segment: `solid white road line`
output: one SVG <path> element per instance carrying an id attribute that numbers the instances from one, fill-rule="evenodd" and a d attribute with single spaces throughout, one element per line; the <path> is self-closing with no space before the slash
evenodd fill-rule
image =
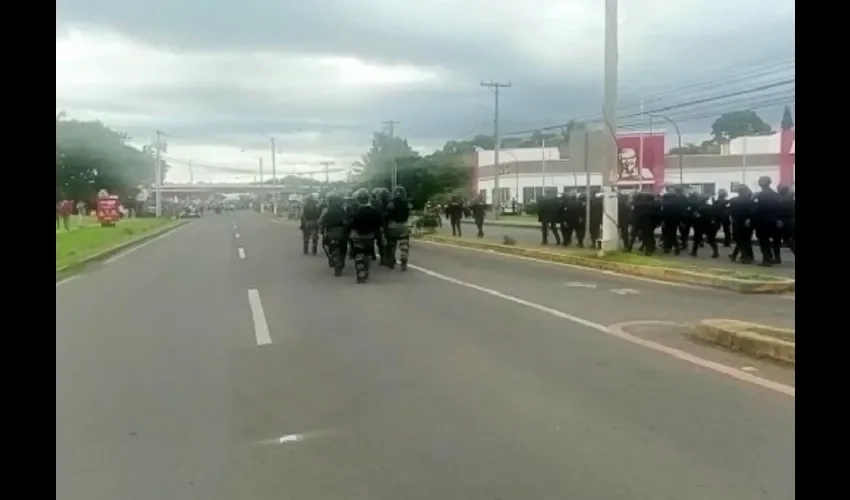
<path id="1" fill-rule="evenodd" d="M 238 253 L 239 259 L 245 259 L 246 257 L 246 255 L 244 249 L 241 247 L 238 248 Z"/>
<path id="2" fill-rule="evenodd" d="M 258 346 L 267 345 L 272 343 L 260 296 L 258 290 L 254 289 L 248 289 L 248 299 L 251 310 L 256 341 Z"/>
<path id="3" fill-rule="evenodd" d="M 457 279 L 418 266 L 408 265 L 413 269 L 435 278 L 468 288 L 567 320 L 629 342 L 681 360 L 700 367 L 707 369 L 793 397 L 795 397 L 795 388 L 790 386 L 759 377 L 738 369 L 699 357 L 681 350 L 635 336 L 626 332 L 622 328 L 610 327 L 539 304 L 517 297 Z"/>

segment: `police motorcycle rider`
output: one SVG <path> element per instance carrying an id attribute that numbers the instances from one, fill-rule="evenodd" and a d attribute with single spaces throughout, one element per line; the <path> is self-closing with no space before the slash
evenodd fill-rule
<path id="1" fill-rule="evenodd" d="M 357 190 L 354 197 L 357 203 L 357 207 L 352 216 L 349 236 L 352 242 L 356 273 L 357 283 L 365 283 L 369 279 L 371 262 L 375 257 L 375 242 L 382 242 L 383 238 L 382 229 L 384 224 L 381 212 L 371 203 L 370 194 L 364 187 Z"/>
<path id="2" fill-rule="evenodd" d="M 345 257 L 347 242 L 349 218 L 343 205 L 343 198 L 337 193 L 330 193 L 326 199 L 326 205 L 318 220 L 319 227 L 322 234 L 322 246 L 328 258 L 329 266 L 334 269 L 334 275 L 338 277 L 342 275 L 345 264 Z"/>
<path id="3" fill-rule="evenodd" d="M 395 268 L 396 260 L 396 249 L 399 253 L 400 270 L 403 272 L 407 270 L 410 234 L 408 224 L 410 214 L 409 205 L 406 196 L 406 190 L 401 186 L 397 186 L 394 190 L 392 198 L 388 202 L 386 207 L 385 226 L 386 242 L 384 264 L 391 269 Z"/>
<path id="4" fill-rule="evenodd" d="M 318 220 L 320 215 L 319 206 L 312 193 L 305 200 L 301 215 L 301 221 L 300 228 L 302 232 L 303 240 L 303 252 L 306 256 L 311 242 L 312 244 L 312 254 L 317 256 L 318 244 Z"/>

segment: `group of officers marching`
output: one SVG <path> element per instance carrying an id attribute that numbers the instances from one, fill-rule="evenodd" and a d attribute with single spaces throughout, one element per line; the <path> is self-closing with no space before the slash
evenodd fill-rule
<path id="1" fill-rule="evenodd" d="M 642 254 L 651 255 L 657 251 L 659 244 L 665 254 L 687 251 L 695 258 L 706 244 L 710 249 L 712 259 L 720 256 L 717 239 L 719 231 L 723 230 L 723 247 L 735 246 L 728 256 L 734 263 L 751 264 L 756 260 L 753 249 L 754 235 L 761 253 L 760 266 L 770 266 L 782 263 L 780 249 L 783 243 L 795 254 L 795 196 L 786 185 L 773 190 L 770 177 L 764 176 L 758 180 L 760 191 L 755 194 L 746 186 L 739 186 L 736 197 L 730 199 L 727 192 L 721 189 L 716 198 L 694 193 L 686 194 L 681 187 L 675 187 L 660 196 L 647 193 L 619 194 L 618 215 L 619 236 L 626 252 L 631 252 L 637 243 Z M 542 244 L 548 244 L 549 232 L 553 235 L 558 245 L 570 246 L 574 237 L 578 247 L 584 247 L 586 232 L 593 248 L 599 239 L 604 215 L 602 198 L 596 195 L 589 202 L 584 194 L 558 197 L 550 196 L 540 202 L 538 219 L 541 224 Z M 656 231 L 660 226 L 661 237 L 657 239 Z"/>
<path id="2" fill-rule="evenodd" d="M 371 194 L 367 189 L 361 188 L 345 197 L 338 193 L 329 193 L 322 202 L 311 195 L 304 202 L 301 208 L 300 227 L 303 237 L 303 255 L 317 255 L 320 236 L 322 247 L 328 259 L 328 264 L 337 277 L 342 276 L 346 258 L 354 259 L 357 283 L 365 283 L 369 280 L 372 262 L 376 261 L 391 270 L 398 266 L 402 272 L 407 271 L 410 243 L 410 235 L 408 224 L 410 209 L 405 189 L 398 185 L 391 193 L 389 189 L 381 187 L 373 189 Z"/>

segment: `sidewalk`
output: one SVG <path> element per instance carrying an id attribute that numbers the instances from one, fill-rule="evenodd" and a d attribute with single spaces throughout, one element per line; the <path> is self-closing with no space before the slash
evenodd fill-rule
<path id="1" fill-rule="evenodd" d="M 654 257 L 679 261 L 685 264 L 699 266 L 708 268 L 733 269 L 742 271 L 749 270 L 753 272 L 774 274 L 791 278 L 795 278 L 795 256 L 785 248 L 782 253 L 783 265 L 766 268 L 754 265 L 748 266 L 731 262 L 727 257 L 731 249 L 720 246 L 720 259 L 710 259 L 710 249 L 704 248 L 700 250 L 698 257 L 694 258 L 686 254 L 678 256 L 666 255 L 660 252 L 656 253 Z M 485 220 L 484 226 L 485 240 L 502 243 L 505 235 L 512 237 L 520 244 L 527 245 L 539 245 L 541 240 L 541 232 L 538 224 L 524 224 L 516 222 L 489 221 Z M 463 230 L 466 236 L 474 236 L 475 228 L 471 221 L 464 220 Z M 451 236 L 451 226 L 444 222 L 443 227 L 438 230 L 438 234 L 445 236 Z M 550 235 L 550 245 L 554 245 L 554 238 Z"/>

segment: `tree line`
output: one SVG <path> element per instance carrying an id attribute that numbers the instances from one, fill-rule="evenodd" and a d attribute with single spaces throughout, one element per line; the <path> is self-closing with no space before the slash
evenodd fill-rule
<path id="1" fill-rule="evenodd" d="M 719 154 L 721 146 L 736 138 L 747 136 L 771 135 L 776 132 L 753 110 L 746 109 L 724 113 L 714 121 L 709 132 L 711 138 L 699 144 L 687 143 L 680 148 L 671 147 L 668 154 Z M 584 129 L 586 124 L 572 119 L 557 131 L 536 131 L 526 137 L 502 137 L 501 147 L 506 149 L 515 148 L 558 147 L 562 158 L 568 158 L 571 135 L 574 131 Z M 491 150 L 495 147 L 494 136 L 481 134 L 469 140 L 459 141 L 448 141 L 443 148 L 444 152 L 463 153 L 471 153 L 476 147 Z M 794 126 L 790 109 L 787 105 L 783 113 L 782 128 Z"/>
<path id="2" fill-rule="evenodd" d="M 127 134 L 113 130 L 99 121 L 81 121 L 67 118 L 63 112 L 56 115 L 56 201 L 63 199 L 91 201 L 96 198 L 98 191 L 104 189 L 123 198 L 134 197 L 139 191 L 138 186 L 152 184 L 155 180 L 155 152 L 152 146 L 137 148 L 128 143 L 131 139 Z M 171 167 L 163 160 L 163 179 Z"/>

